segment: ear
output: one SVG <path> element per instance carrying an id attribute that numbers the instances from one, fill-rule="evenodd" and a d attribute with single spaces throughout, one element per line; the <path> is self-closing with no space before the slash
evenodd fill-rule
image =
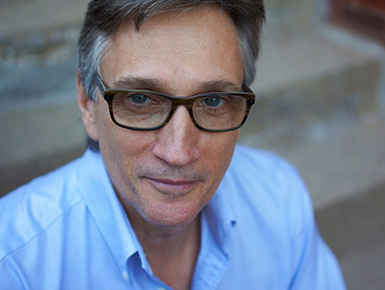
<path id="1" fill-rule="evenodd" d="M 79 70 L 76 74 L 77 86 L 77 101 L 81 114 L 82 121 L 84 125 L 87 135 L 94 140 L 98 142 L 98 136 L 97 132 L 98 132 L 95 118 L 96 102 L 95 102 L 86 96 L 85 91 L 80 73 L 79 74 Z"/>

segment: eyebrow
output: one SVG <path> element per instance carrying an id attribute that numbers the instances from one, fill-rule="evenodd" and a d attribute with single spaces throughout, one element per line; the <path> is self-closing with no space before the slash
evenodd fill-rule
<path id="1" fill-rule="evenodd" d="M 206 91 L 233 91 L 233 92 L 237 91 L 241 91 L 241 87 L 234 82 L 221 79 L 221 80 L 206 81 L 202 83 L 201 82 L 201 87 Z"/>
<path id="2" fill-rule="evenodd" d="M 153 78 L 142 77 L 136 76 L 126 76 L 128 77 L 123 77 L 114 82 L 114 86 L 118 88 L 142 88 L 156 90 L 160 90 L 163 86 L 162 82 L 160 80 Z"/>
<path id="3" fill-rule="evenodd" d="M 114 82 L 114 86 L 117 88 L 135 88 L 148 89 L 156 91 L 162 92 L 166 86 L 165 83 L 158 79 L 149 77 L 133 76 L 127 76 L 121 78 Z M 200 91 L 205 92 L 213 92 L 217 91 L 221 92 L 232 91 L 237 92 L 242 91 L 239 85 L 234 82 L 222 79 L 218 80 L 204 81 L 196 84 Z"/>

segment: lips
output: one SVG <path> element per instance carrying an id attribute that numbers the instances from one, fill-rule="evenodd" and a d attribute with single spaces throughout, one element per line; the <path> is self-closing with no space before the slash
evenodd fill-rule
<path id="1" fill-rule="evenodd" d="M 174 179 L 155 178 L 151 177 L 145 177 L 144 180 L 146 182 L 152 187 L 163 194 L 166 194 L 172 196 L 182 196 L 187 194 L 193 190 L 197 185 L 200 182 L 196 180 Z"/>

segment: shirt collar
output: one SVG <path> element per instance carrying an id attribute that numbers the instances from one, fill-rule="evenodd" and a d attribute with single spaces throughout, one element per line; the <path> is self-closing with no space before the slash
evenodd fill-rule
<path id="1" fill-rule="evenodd" d="M 88 150 L 84 153 L 82 165 L 78 174 L 78 180 L 80 191 L 93 219 L 98 227 L 121 269 L 125 269 L 127 260 L 134 254 L 141 249 L 139 242 L 132 228 L 125 212 L 113 188 L 100 153 L 93 152 Z"/>
<path id="2" fill-rule="evenodd" d="M 224 178 L 221 183 L 215 194 L 209 202 L 205 208 L 203 212 L 203 218 L 205 218 L 209 226 L 211 233 L 221 249 L 228 255 L 230 251 L 231 239 L 233 233 L 233 229 L 236 225 L 236 218 L 234 212 L 228 199 L 230 195 L 229 196 L 228 188 L 229 188 L 226 184 L 226 178 Z"/>

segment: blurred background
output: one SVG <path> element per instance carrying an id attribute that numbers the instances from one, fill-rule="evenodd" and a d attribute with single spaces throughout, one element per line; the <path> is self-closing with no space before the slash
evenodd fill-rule
<path id="1" fill-rule="evenodd" d="M 262 51 L 257 67 L 257 78 L 252 87 L 259 99 L 242 131 L 240 143 L 272 151 L 287 159 L 298 167 L 310 191 L 321 233 L 339 259 L 349 289 L 385 289 L 385 51 L 385 0 L 265 0 L 267 8 L 267 21 L 262 38 Z M 0 196 L 29 181 L 81 155 L 85 148 L 85 136 L 76 102 L 75 74 L 77 65 L 76 56 L 76 42 L 88 0 L 0 0 Z"/>

